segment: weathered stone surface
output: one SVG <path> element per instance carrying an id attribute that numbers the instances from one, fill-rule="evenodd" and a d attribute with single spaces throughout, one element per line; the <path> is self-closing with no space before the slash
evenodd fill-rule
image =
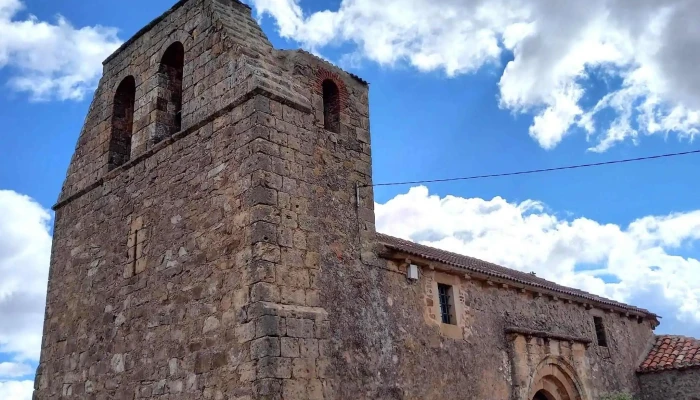
<path id="1" fill-rule="evenodd" d="M 426 269 L 418 283 L 407 282 L 403 263 L 381 259 L 375 238 L 369 123 L 368 88 L 364 82 L 305 52 L 274 50 L 247 8 L 236 0 L 182 0 L 107 60 L 57 204 L 44 336 L 35 392 L 36 399 L 70 398 L 269 399 L 530 399 L 526 380 L 557 368 L 575 374 L 584 400 L 615 390 L 640 391 L 634 370 L 652 335 L 651 323 L 506 287 L 490 285 L 445 271 Z M 133 130 L 129 160 L 117 168 L 110 164 L 116 89 L 128 75 L 134 78 Z M 180 75 L 159 66 L 173 42 L 183 43 L 181 130 L 175 132 L 173 96 Z M 436 283 L 449 282 L 455 289 L 456 325 L 440 324 Z M 602 316 L 609 336 L 608 348 L 567 342 L 565 337 L 595 337 L 592 315 Z M 505 334 L 510 326 L 552 333 L 552 339 Z M 334 103 L 324 102 L 322 85 L 328 79 L 338 88 Z M 117 118 L 121 133 L 128 118 Z M 323 123 L 327 115 L 334 117 L 330 127 Z"/>
<path id="2" fill-rule="evenodd" d="M 641 383 L 642 393 L 640 397 L 643 400 L 655 400 L 659 399 L 678 400 L 696 400 L 700 399 L 700 368 L 692 368 L 694 369 L 677 370 L 673 370 L 640 374 L 639 379 Z"/>

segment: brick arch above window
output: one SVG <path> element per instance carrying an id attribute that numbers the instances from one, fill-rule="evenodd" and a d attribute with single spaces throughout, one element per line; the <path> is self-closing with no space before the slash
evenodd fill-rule
<path id="1" fill-rule="evenodd" d="M 316 79 L 314 87 L 316 93 L 323 96 L 323 84 L 326 80 L 330 80 L 337 86 L 339 95 L 339 101 L 341 109 L 340 111 L 344 110 L 348 105 L 348 98 L 349 96 L 347 87 L 344 82 L 339 75 L 323 68 L 319 68 L 316 74 Z"/>
<path id="2" fill-rule="evenodd" d="M 348 92 L 344 82 L 338 75 L 324 69 L 318 69 L 316 76 L 316 85 L 315 90 L 323 99 L 323 121 L 324 129 L 330 132 L 340 133 L 341 119 L 341 115 L 343 111 L 347 106 L 348 98 Z"/>

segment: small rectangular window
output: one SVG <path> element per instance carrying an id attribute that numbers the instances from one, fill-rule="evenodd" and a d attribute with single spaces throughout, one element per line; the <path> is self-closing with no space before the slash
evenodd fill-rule
<path id="1" fill-rule="evenodd" d="M 452 287 L 448 285 L 442 284 L 438 284 L 438 293 L 441 316 L 442 323 L 447 324 L 455 324 L 455 319 L 453 315 L 452 302 Z"/>
<path id="2" fill-rule="evenodd" d="M 598 345 L 603 347 L 607 347 L 607 340 L 604 326 L 602 317 L 594 317 L 594 322 Z"/>

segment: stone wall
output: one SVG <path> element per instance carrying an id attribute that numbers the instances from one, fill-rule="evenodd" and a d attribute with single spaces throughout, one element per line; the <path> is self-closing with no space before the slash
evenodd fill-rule
<path id="1" fill-rule="evenodd" d="M 590 365 L 586 353 L 587 343 L 583 340 L 555 338 L 545 334 L 534 335 L 532 331 L 509 328 L 508 339 L 510 343 L 509 356 L 511 363 L 512 376 L 513 398 L 518 399 L 531 400 L 539 390 L 546 390 L 553 395 L 559 395 L 558 399 L 592 399 L 589 393 L 591 388 L 590 375 Z"/>
<path id="2" fill-rule="evenodd" d="M 362 271 L 360 237 L 362 232 L 373 231 L 373 226 L 358 222 L 358 205 L 362 215 L 372 215 L 373 200 L 370 190 L 366 191 L 356 204 L 356 184 L 365 185 L 371 183 L 368 137 L 367 88 L 338 71 L 332 75 L 338 86 L 344 87 L 347 99 L 341 113 L 339 134 L 323 130 L 322 95 L 315 84 L 319 74 L 327 75 L 333 67 L 303 52 L 283 53 L 288 63 L 295 66 L 295 80 L 310 88 L 311 112 L 295 109 L 272 99 L 263 107 L 257 109 L 257 127 L 261 135 L 256 163 L 264 180 L 260 189 L 265 195 L 266 202 L 252 209 L 257 221 L 253 228 L 261 239 L 253 248 L 251 268 L 266 279 L 252 288 L 251 296 L 257 293 L 257 298 L 250 298 L 248 318 L 259 316 L 270 322 L 260 343 L 257 365 L 256 393 L 264 399 L 326 399 L 347 397 L 335 397 L 337 381 L 331 364 L 335 356 L 331 340 L 337 328 L 332 326 L 335 318 L 327 307 L 341 300 L 329 296 L 325 279 L 328 271 Z"/>
<path id="3" fill-rule="evenodd" d="M 700 400 L 700 368 L 693 368 L 695 369 L 673 370 L 640 374 L 639 376 L 642 392 L 640 399 L 645 400 L 656 400 L 660 399 L 671 400 Z"/>
<path id="4" fill-rule="evenodd" d="M 252 99 L 127 169 L 123 169 L 102 185 L 57 209 L 42 356 L 37 378 L 37 397 L 41 399 L 62 396 L 81 398 L 93 394 L 123 398 L 148 398 L 155 395 L 190 393 L 239 397 L 251 391 L 243 383 L 247 380 L 244 365 L 249 349 L 245 344 L 249 334 L 240 308 L 248 299 L 248 287 L 254 279 L 245 267 L 251 240 L 250 213 L 244 211 L 244 204 L 255 200 L 253 171 L 248 163 L 255 143 L 247 141 L 252 133 L 251 120 L 258 99 Z"/>
<path id="5" fill-rule="evenodd" d="M 512 398 L 516 357 L 505 328 L 516 327 L 586 338 L 595 337 L 591 313 L 600 313 L 608 327 L 608 348 L 570 346 L 573 363 L 585 351 L 592 394 L 623 389 L 638 391 L 634 369 L 652 334 L 649 324 L 553 299 L 425 270 L 420 283 L 408 283 L 402 266 L 377 258 L 374 221 L 367 84 L 304 51 L 274 51 L 245 5 L 233 0 L 184 0 L 138 34 L 105 62 L 105 69 L 76 148 L 56 210 L 54 238 L 41 360 L 36 379 L 36 398 L 146 398 L 162 396 L 173 399 L 363 399 Z M 184 44 L 184 59 L 181 130 L 162 138 L 154 132 L 160 119 L 158 73 L 163 53 L 175 40 Z M 110 171 L 108 156 L 115 89 L 127 76 L 134 76 L 136 89 L 132 146 L 129 161 Z M 425 301 L 439 279 L 451 281 L 458 290 L 458 325 L 445 330 L 435 319 L 435 305 Z M 338 88 L 340 119 L 331 132 L 324 129 L 323 82 L 329 78 Z M 567 342 L 523 354 L 567 353 Z"/>
<path id="6" fill-rule="evenodd" d="M 232 0 L 183 0 L 108 59 L 57 204 L 42 353 L 35 384 L 35 398 L 148 398 L 162 396 L 192 399 L 333 399 L 334 381 L 330 373 L 330 323 L 322 289 L 322 269 L 360 268 L 362 254 L 374 260 L 367 238 L 373 234 L 373 193 L 368 187 L 357 197 L 356 186 L 371 184 L 367 85 L 305 52 L 274 51 L 245 6 Z M 157 78 L 162 53 L 176 40 L 185 45 L 182 129 L 162 139 L 149 130 L 159 121 Z M 137 82 L 131 160 L 110 171 L 108 156 L 114 96 L 117 85 L 130 75 Z M 343 95 L 338 133 L 325 132 L 321 84 L 324 79 L 333 79 Z"/>
<path id="7" fill-rule="evenodd" d="M 513 353 L 513 344 L 506 333 L 507 328 L 517 327 L 521 329 L 547 333 L 551 336 L 589 339 L 591 345 L 571 344 L 565 339 L 561 345 L 570 354 L 585 352 L 585 359 L 579 354 L 578 362 L 570 361 L 574 366 L 585 361 L 586 365 L 576 367 L 589 397 L 583 399 L 596 399 L 603 394 L 618 391 L 639 392 L 635 370 L 653 338 L 651 323 L 596 309 L 589 310 L 580 305 L 539 295 L 533 291 L 523 291 L 456 275 L 461 314 L 457 320 L 462 337 L 457 339 L 438 322 L 425 317 L 434 307 L 426 302 L 427 297 L 437 301 L 430 289 L 435 276 L 446 273 L 423 268 L 420 281 L 413 284 L 407 280 L 405 268 L 398 262 L 389 262 L 386 269 L 374 269 L 369 272 L 365 292 L 373 295 L 355 296 L 351 307 L 365 315 L 374 315 L 377 319 L 373 324 L 344 326 L 345 347 L 354 342 L 349 337 L 363 338 L 376 347 L 359 357 L 369 357 L 372 362 L 356 369 L 367 374 L 357 381 L 374 384 L 377 392 L 389 390 L 393 395 L 387 398 L 412 399 L 463 398 L 515 399 L 519 389 L 514 367 L 517 357 Z M 597 346 L 593 315 L 602 315 L 607 333 L 608 347 Z M 530 378 L 537 373 L 536 367 L 541 360 L 531 359 L 528 371 Z M 538 345 L 542 340 L 532 336 L 529 346 Z M 382 373 L 382 382 L 372 380 L 371 375 Z M 328 307 L 330 318 L 338 312 Z M 553 352 L 545 347 L 542 357 Z"/>
<path id="8" fill-rule="evenodd" d="M 264 86 L 268 91 L 301 104 L 308 103 L 308 88 L 302 88 L 287 76 L 271 45 L 253 18 L 249 7 L 235 0 L 181 0 L 174 7 L 140 31 L 105 61 L 102 76 L 87 115 L 59 199 L 63 201 L 98 182 L 107 172 L 112 110 L 117 87 L 126 77 L 133 76 L 135 80 L 136 94 L 131 155 L 132 159 L 151 150 L 161 140 L 156 130 L 164 112 L 158 103 L 158 97 L 165 97 L 160 63 L 167 49 L 175 42 L 181 42 L 185 49 L 182 83 L 182 104 L 181 129 L 185 130 L 197 127 L 202 121 L 258 87 Z M 270 83 L 271 74 L 279 78 Z"/>

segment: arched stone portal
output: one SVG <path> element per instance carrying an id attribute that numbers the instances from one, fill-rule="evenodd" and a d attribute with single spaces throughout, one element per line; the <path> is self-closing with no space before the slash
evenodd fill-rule
<path id="1" fill-rule="evenodd" d="M 564 361 L 554 357 L 549 357 L 540 363 L 537 374 L 532 378 L 528 400 L 584 400 L 581 394 L 580 384 L 574 370 Z"/>

